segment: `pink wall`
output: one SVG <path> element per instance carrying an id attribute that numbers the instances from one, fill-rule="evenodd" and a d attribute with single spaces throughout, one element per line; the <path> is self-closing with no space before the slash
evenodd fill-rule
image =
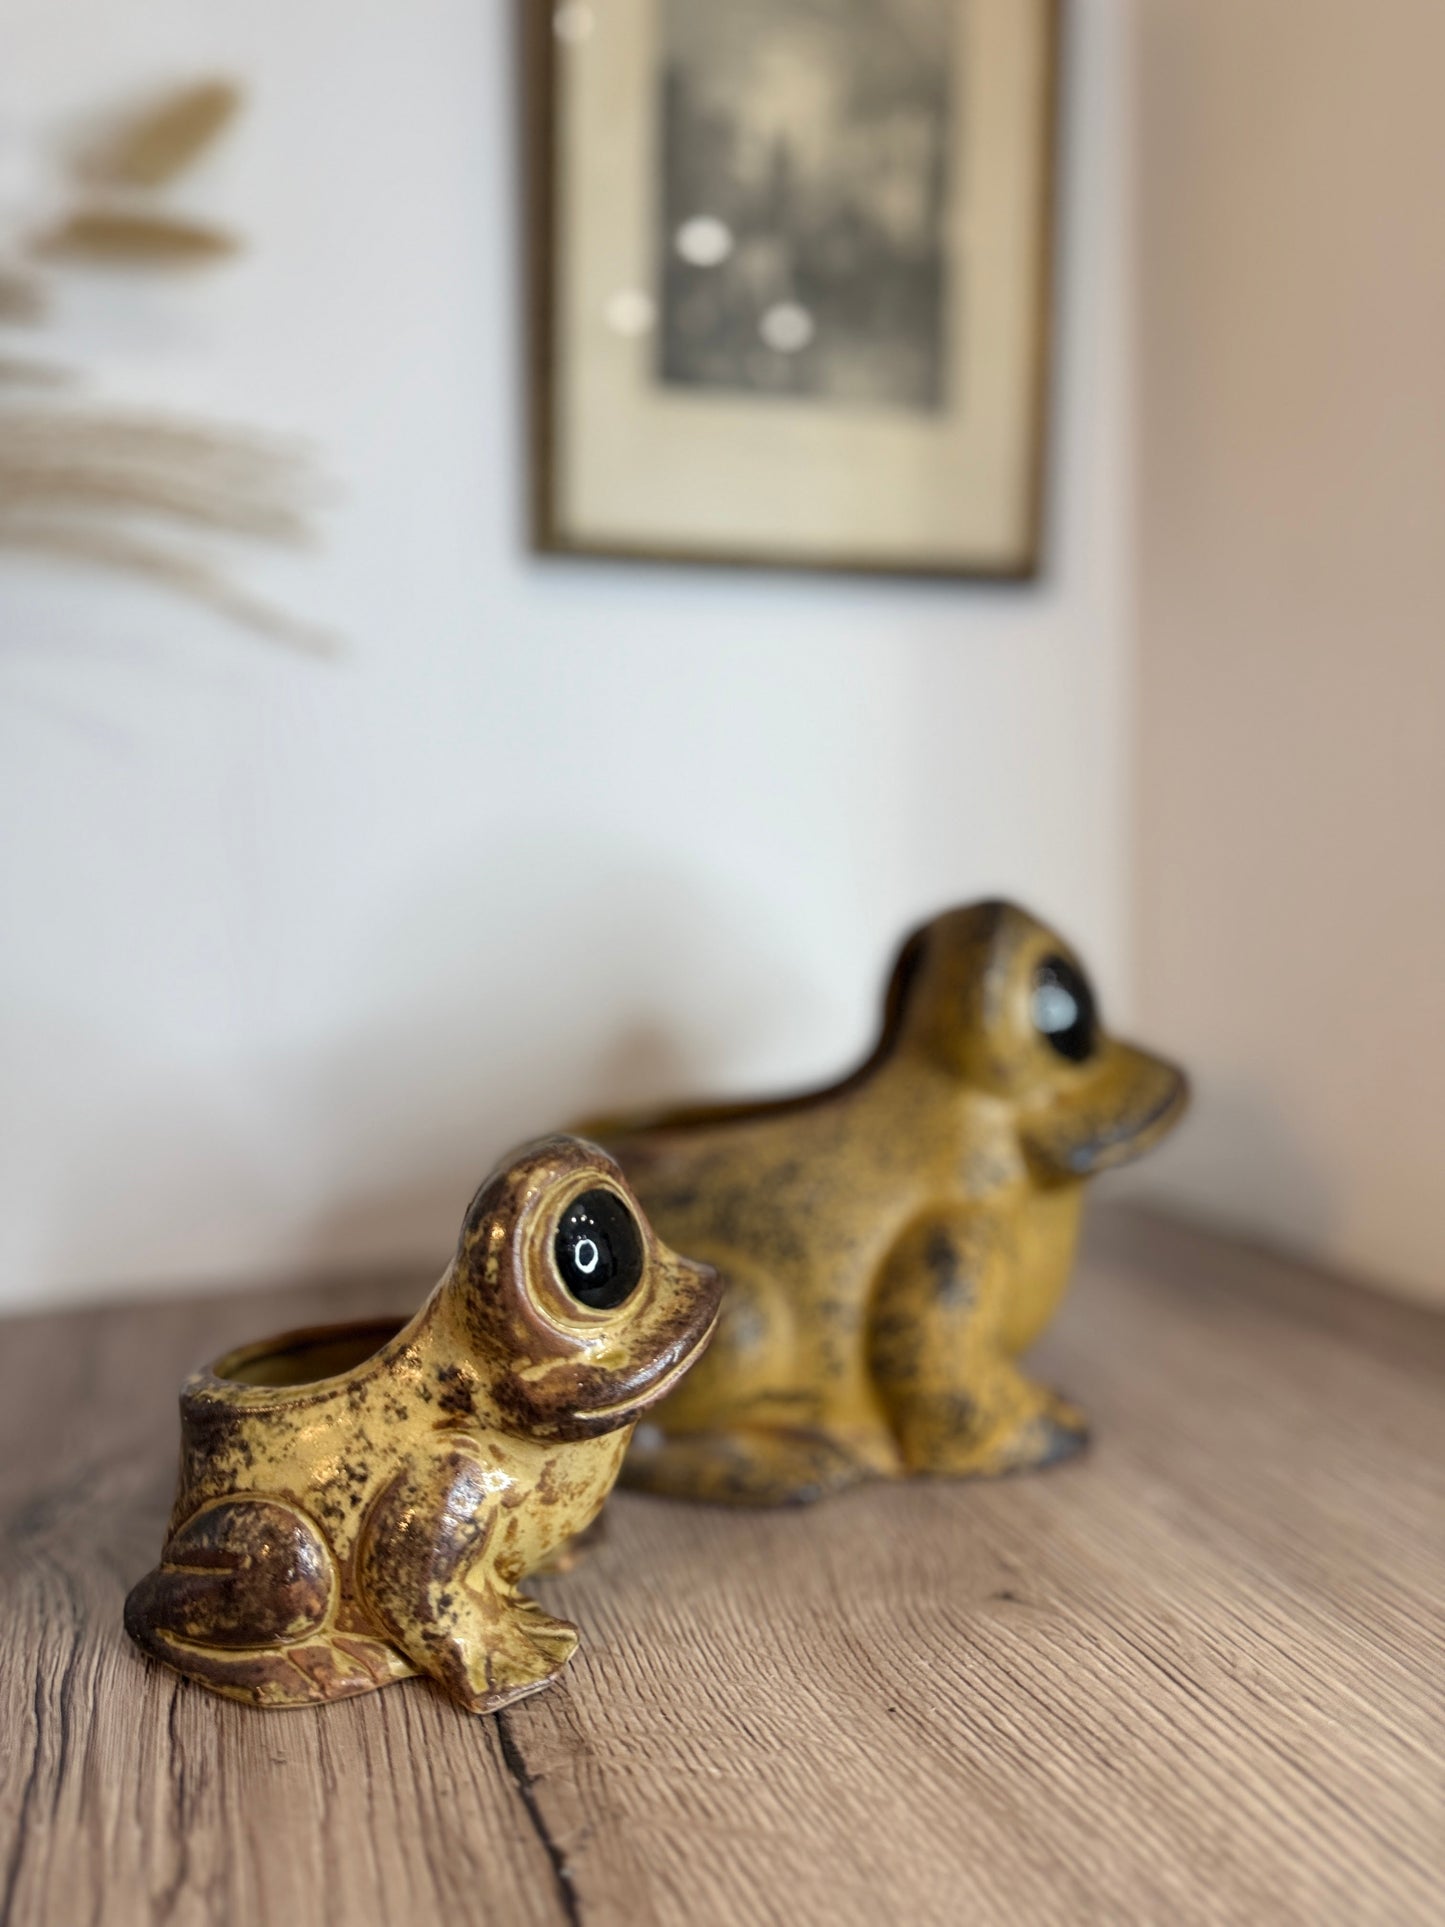
<path id="1" fill-rule="evenodd" d="M 1200 1097 L 1191 1127 L 1150 1166 L 1145 1182 L 1162 1197 L 1416 1294 L 1445 1298 L 1440 1201 L 1445 1174 L 1445 113 L 1445 6 L 1416 0 L 1140 0 L 1138 15 L 1139 648 L 1141 744 L 1137 823 L 1137 973 L 1141 1026 L 1196 1067 Z"/>

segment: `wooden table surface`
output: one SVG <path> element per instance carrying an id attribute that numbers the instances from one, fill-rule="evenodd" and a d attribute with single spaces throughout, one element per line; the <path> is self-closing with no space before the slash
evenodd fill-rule
<path id="1" fill-rule="evenodd" d="M 157 1553 L 175 1467 L 177 1382 L 190 1365 L 279 1326 L 416 1303 L 419 1281 L 311 1287 L 16 1320 L 0 1326 L 0 1920 L 7 1922 L 580 1923 L 1421 1922 L 1445 1919 L 1442 1601 L 1445 1596 L 1445 1322 L 1167 1223 L 1117 1211 L 1098 1220 L 1068 1308 L 1039 1362 L 1093 1411 L 1099 1442 L 1087 1460 L 1007 1484 L 865 1488 L 808 1511 L 747 1515 L 620 1497 L 604 1545 L 573 1575 L 537 1586 L 548 1608 L 580 1623 L 584 1646 L 562 1685 L 495 1718 L 468 1719 L 419 1680 L 320 1711 L 261 1713 L 214 1698 L 141 1660 L 120 1630 L 123 1593 Z"/>

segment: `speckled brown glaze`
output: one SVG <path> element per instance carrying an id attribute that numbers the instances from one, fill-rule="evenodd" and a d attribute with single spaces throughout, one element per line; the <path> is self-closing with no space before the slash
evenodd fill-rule
<path id="1" fill-rule="evenodd" d="M 955 910 L 924 926 L 905 943 L 891 981 L 880 1042 L 865 1065 L 839 1085 L 795 1099 L 691 1108 L 642 1118 L 595 1120 L 584 1128 L 614 1151 L 661 1235 L 722 1272 L 726 1288 L 718 1335 L 699 1368 L 636 1435 L 623 1481 L 654 1491 L 742 1505 L 809 1500 L 863 1478 L 914 1474 L 989 1475 L 1044 1465 L 1078 1450 L 1088 1429 L 1077 1409 L 1027 1378 L 1015 1362 L 1055 1313 L 1074 1258 L 1084 1183 L 1091 1174 L 1140 1155 L 1175 1124 L 1187 1100 L 1181 1071 L 1094 1028 L 1076 1061 L 1040 1026 L 1039 983 L 1051 967 L 1080 968 L 1067 944 L 1020 909 L 995 901 Z"/>
<path id="2" fill-rule="evenodd" d="M 560 1559 L 602 1509 L 639 1414 L 670 1390 L 709 1338 L 721 1291 L 714 1272 L 679 1258 L 652 1235 L 616 1164 L 594 1145 L 558 1136 L 524 1149 L 484 1183 L 468 1211 L 454 1261 L 416 1317 L 286 1334 L 232 1353 L 183 1387 L 181 1479 L 160 1564 L 130 1592 L 125 1625 L 147 1654 L 217 1692 L 262 1706 L 289 1707 L 344 1697 L 424 1672 L 471 1711 L 492 1711 L 549 1683 L 576 1650 L 577 1632 L 516 1591 L 522 1577 Z M 642 1280 L 619 1307 L 595 1311 L 566 1292 L 552 1253 L 557 1224 L 572 1202 L 599 1187 L 629 1200 L 643 1243 Z"/>

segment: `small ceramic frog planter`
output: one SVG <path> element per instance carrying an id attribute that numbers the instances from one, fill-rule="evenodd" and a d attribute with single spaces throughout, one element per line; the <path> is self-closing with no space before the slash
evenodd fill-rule
<path id="1" fill-rule="evenodd" d="M 615 1153 L 660 1233 L 722 1273 L 726 1288 L 718 1335 L 701 1367 L 637 1435 L 623 1481 L 652 1491 L 738 1504 L 801 1502 L 872 1476 L 997 1474 L 1046 1465 L 1080 1449 L 1087 1425 L 1078 1410 L 1024 1376 L 1015 1362 L 1054 1316 L 1072 1266 L 1086 1178 L 1142 1154 L 1175 1124 L 1187 1102 L 1180 1071 L 1104 1033 L 1084 971 L 1066 944 L 1019 908 L 986 902 L 940 916 L 906 942 L 892 977 L 880 1042 L 864 1066 L 837 1086 L 797 1098 L 692 1109 L 586 1127 Z"/>
<path id="2" fill-rule="evenodd" d="M 415 1318 L 292 1333 L 237 1350 L 183 1387 L 180 1486 L 160 1565 L 134 1588 L 126 1604 L 126 1628 L 148 1654 L 214 1691 L 264 1707 L 290 1707 L 346 1697 L 421 1672 L 471 1711 L 491 1712 L 548 1684 L 572 1657 L 578 1635 L 516 1589 L 596 1517 L 612 1487 L 637 1416 L 672 1388 L 709 1339 L 721 1291 L 714 1273 L 677 1257 L 655 1239 L 615 1164 L 593 1145 L 558 1136 L 528 1148 L 485 1182 L 468 1210 L 454 1261 Z"/>

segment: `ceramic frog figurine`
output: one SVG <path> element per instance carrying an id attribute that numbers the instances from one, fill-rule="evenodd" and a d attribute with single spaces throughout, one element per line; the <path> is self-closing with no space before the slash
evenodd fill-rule
<path id="1" fill-rule="evenodd" d="M 722 1273 L 726 1291 L 718 1335 L 701 1366 L 636 1437 L 623 1482 L 652 1491 L 744 1505 L 805 1501 L 871 1476 L 996 1474 L 1042 1466 L 1076 1452 L 1087 1438 L 1082 1413 L 1025 1376 L 1015 1362 L 1054 1316 L 1074 1258 L 1085 1180 L 1141 1154 L 1172 1128 L 1186 1106 L 1186 1080 L 1176 1068 L 1104 1033 L 1083 967 L 1063 940 L 1013 905 L 989 901 L 938 916 L 905 943 L 890 982 L 880 1041 L 866 1064 L 838 1085 L 796 1098 L 689 1109 L 586 1126 L 614 1152 L 660 1233 Z"/>
<path id="2" fill-rule="evenodd" d="M 595 1518 L 613 1484 L 637 1416 L 672 1389 L 708 1340 L 721 1293 L 715 1273 L 679 1258 L 655 1239 L 616 1165 L 593 1145 L 557 1136 L 525 1149 L 485 1181 L 469 1208 L 453 1262 L 415 1318 L 292 1333 L 233 1352 L 183 1387 L 181 1480 L 160 1565 L 130 1592 L 125 1625 L 146 1653 L 214 1691 L 262 1706 L 289 1707 L 354 1695 L 416 1673 L 428 1675 L 471 1712 L 493 1711 L 548 1684 L 576 1650 L 576 1629 L 545 1614 L 516 1588 Z"/>

